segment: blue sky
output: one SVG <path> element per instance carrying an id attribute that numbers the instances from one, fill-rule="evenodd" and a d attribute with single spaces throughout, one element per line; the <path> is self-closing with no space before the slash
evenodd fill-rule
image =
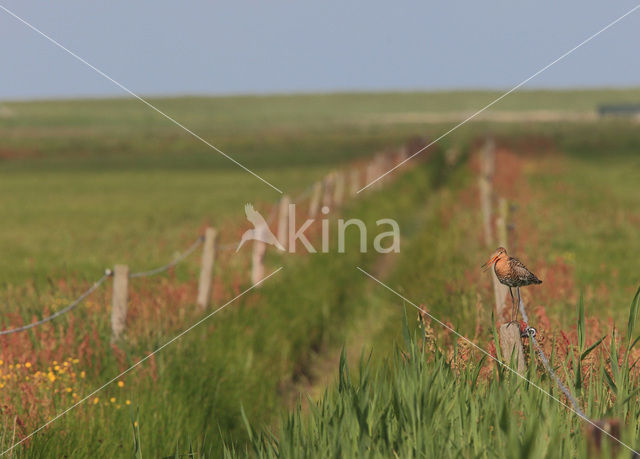
<path id="1" fill-rule="evenodd" d="M 355 1 L 291 2 L 133 1 L 90 2 L 77 0 L 47 1 L 0 0 L 0 4 L 27 20 L 135 92 L 146 95 L 306 92 L 475 88 L 510 88 L 636 5 L 629 1 L 546 1 L 423 2 Z M 125 95 L 124 92 L 4 12 L 0 13 L 0 99 L 7 99 Z M 640 9 L 529 83 L 526 87 L 640 86 Z"/>

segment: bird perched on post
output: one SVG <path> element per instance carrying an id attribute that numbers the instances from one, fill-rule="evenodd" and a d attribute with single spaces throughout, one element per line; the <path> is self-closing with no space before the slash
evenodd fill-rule
<path id="1" fill-rule="evenodd" d="M 493 265 L 495 274 L 500 283 L 509 287 L 509 291 L 512 301 L 512 312 L 511 317 L 513 321 L 515 309 L 515 318 L 517 319 L 518 310 L 515 304 L 515 300 L 512 290 L 513 286 L 517 289 L 518 303 L 521 301 L 520 291 L 520 287 L 535 284 L 541 284 L 542 282 L 537 276 L 527 269 L 525 265 L 516 258 L 508 256 L 507 252 L 503 247 L 499 247 L 481 268 L 485 271 Z"/>

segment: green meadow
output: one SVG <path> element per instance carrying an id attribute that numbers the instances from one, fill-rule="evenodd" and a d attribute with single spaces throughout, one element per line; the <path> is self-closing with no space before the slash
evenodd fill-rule
<path id="1" fill-rule="evenodd" d="M 587 447 L 585 425 L 571 412 L 431 322 L 428 330 L 416 321 L 416 309 L 357 270 L 362 268 L 487 350 L 495 349 L 491 280 L 478 269 L 495 248 L 484 245 L 477 189 L 476 152 L 490 134 L 498 144 L 496 194 L 510 203 L 510 250 L 543 278 L 543 285 L 524 289 L 528 308 L 557 369 L 592 418 L 620 418 L 624 442 L 636 448 L 638 433 L 636 348 L 631 345 L 638 332 L 631 324 L 638 306 L 629 307 L 640 282 L 636 253 L 640 253 L 640 155 L 640 136 L 637 121 L 593 118 L 598 104 L 640 101 L 640 90 L 599 90 L 525 91 L 508 96 L 491 110 L 507 113 L 568 113 L 567 121 L 482 120 L 468 123 L 438 143 L 434 151 L 415 158 L 379 190 L 364 192 L 328 218 L 333 230 L 338 218 L 360 218 L 367 224 L 370 249 L 379 218 L 395 218 L 401 227 L 401 253 L 360 253 L 358 231 L 347 232 L 346 253 L 337 253 L 335 231 L 331 236 L 329 253 L 267 254 L 267 273 L 283 267 L 258 290 L 247 293 L 128 373 L 15 448 L 19 457 L 208 457 L 231 456 L 326 457 L 499 456 L 560 457 L 583 455 Z M 222 245 L 236 243 L 245 228 L 243 207 L 248 201 L 267 213 L 282 195 L 138 101 L 127 99 L 7 102 L 0 123 L 0 254 L 1 328 L 35 320 L 65 305 L 116 263 L 127 263 L 133 271 L 150 269 L 170 261 L 209 225 L 218 228 Z M 196 97 L 150 100 L 160 109 L 292 197 L 299 196 L 330 171 L 347 168 L 418 137 L 435 139 L 455 124 L 449 118 L 477 110 L 500 94 L 487 91 L 462 92 Z M 110 345 L 110 280 L 75 311 L 28 332 L 0 337 L 1 443 L 3 451 L 207 315 L 195 307 L 199 252 L 169 272 L 149 279 L 131 279 L 127 335 L 123 342 Z M 236 255 L 225 251 L 216 262 L 212 312 L 249 288 L 249 248 Z M 529 379 L 560 398 L 557 389 L 528 349 Z M 320 246 L 317 227 L 313 244 Z M 575 113 L 591 116 L 576 121 Z"/>

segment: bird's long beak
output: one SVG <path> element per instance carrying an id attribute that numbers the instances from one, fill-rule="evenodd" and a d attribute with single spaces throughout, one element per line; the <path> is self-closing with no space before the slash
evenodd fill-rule
<path id="1" fill-rule="evenodd" d="M 484 272 L 488 270 L 493 263 L 498 259 L 498 256 L 497 255 L 493 255 L 486 263 L 481 266 L 482 271 Z"/>

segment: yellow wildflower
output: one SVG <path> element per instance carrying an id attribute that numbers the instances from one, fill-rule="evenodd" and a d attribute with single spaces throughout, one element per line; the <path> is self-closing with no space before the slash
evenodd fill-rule
<path id="1" fill-rule="evenodd" d="M 16 369 L 17 369 L 21 368 L 21 364 L 19 363 L 17 364 L 16 365 Z"/>
<path id="2" fill-rule="evenodd" d="M 122 381 L 118 381 L 117 385 L 119 386 L 117 387 L 124 387 L 124 382 Z"/>
<path id="3" fill-rule="evenodd" d="M 66 392 L 70 393 L 71 391 L 72 393 L 72 388 L 68 387 L 67 389 L 66 387 Z"/>
<path id="4" fill-rule="evenodd" d="M 93 403 L 94 405 L 98 403 L 99 402 L 99 398 L 97 397 L 96 396 L 93 400 Z"/>
<path id="5" fill-rule="evenodd" d="M 111 403 L 115 403 L 116 400 L 115 397 L 111 397 L 110 400 Z"/>
<path id="6" fill-rule="evenodd" d="M 86 371 L 81 371 L 80 376 L 81 378 L 85 378 L 86 373 L 84 372 Z"/>
<path id="7" fill-rule="evenodd" d="M 56 376 L 51 372 L 49 372 L 47 376 L 50 381 L 50 382 L 54 382 L 56 380 Z"/>
<path id="8" fill-rule="evenodd" d="M 30 362 L 26 362 L 25 365 L 26 368 L 30 368 L 32 365 Z"/>
<path id="9" fill-rule="evenodd" d="M 131 404 L 130 400 L 127 399 L 125 403 L 126 405 L 130 405 Z"/>
<path id="10" fill-rule="evenodd" d="M 135 427 L 138 427 L 138 421 L 135 421 L 134 424 Z"/>

